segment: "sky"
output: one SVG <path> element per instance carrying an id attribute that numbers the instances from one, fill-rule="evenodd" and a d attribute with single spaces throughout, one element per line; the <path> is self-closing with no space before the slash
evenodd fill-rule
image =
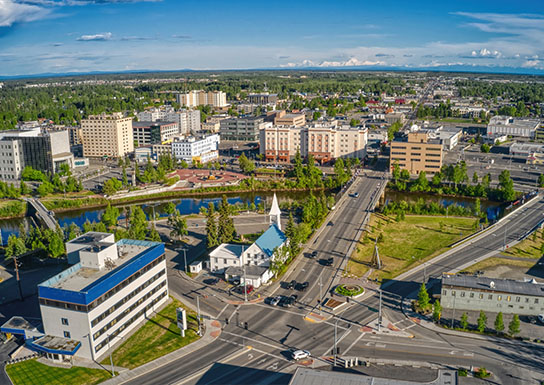
<path id="1" fill-rule="evenodd" d="M 481 69 L 493 72 L 520 72 L 544 74 L 544 1 L 464 0 L 379 1 L 357 0 L 224 1 L 202 0 L 0 0 L 0 76 L 102 71 L 244 69 L 321 67 L 325 68 L 342 67 L 415 69 L 426 68 L 461 70 Z"/>

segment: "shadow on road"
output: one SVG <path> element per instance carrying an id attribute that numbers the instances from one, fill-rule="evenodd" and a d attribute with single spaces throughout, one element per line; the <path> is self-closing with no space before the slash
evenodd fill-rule
<path id="1" fill-rule="evenodd" d="M 200 385 L 209 384 L 215 384 L 244 383 L 239 381 L 245 379 L 247 383 L 258 383 L 264 380 L 269 384 L 285 385 L 289 384 L 292 376 L 291 374 L 281 373 L 274 371 L 274 364 L 270 365 L 271 370 L 251 368 L 219 363 L 215 363 L 198 381 L 196 384 Z M 270 379 L 274 376 L 275 378 L 271 382 Z"/>

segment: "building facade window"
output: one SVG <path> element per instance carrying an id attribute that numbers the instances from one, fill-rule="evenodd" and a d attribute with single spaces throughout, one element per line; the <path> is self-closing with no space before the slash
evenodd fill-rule
<path id="1" fill-rule="evenodd" d="M 71 333 L 68 331 L 64 331 L 63 334 L 65 338 L 71 338 Z"/>
<path id="2" fill-rule="evenodd" d="M 67 318 L 61 318 L 61 321 L 62 325 L 69 325 L 69 322 Z"/>

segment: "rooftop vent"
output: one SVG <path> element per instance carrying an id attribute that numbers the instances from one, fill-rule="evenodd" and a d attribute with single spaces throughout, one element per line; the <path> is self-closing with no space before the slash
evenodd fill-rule
<path id="1" fill-rule="evenodd" d="M 491 287 L 489 288 L 494 288 L 495 286 L 495 282 L 493 281 L 491 281 L 489 285 Z"/>

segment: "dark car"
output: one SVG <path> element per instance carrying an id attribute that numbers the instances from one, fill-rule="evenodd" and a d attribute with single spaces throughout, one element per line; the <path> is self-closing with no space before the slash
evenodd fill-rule
<path id="1" fill-rule="evenodd" d="M 291 297 L 282 296 L 279 302 L 278 303 L 279 306 L 288 308 L 289 307 L 292 305 L 290 298 Z"/>
<path id="2" fill-rule="evenodd" d="M 249 294 L 253 292 L 254 288 L 252 285 L 248 285 L 246 286 L 239 286 L 236 288 L 236 292 L 242 294 Z"/>
<path id="3" fill-rule="evenodd" d="M 309 282 L 305 282 L 301 283 L 297 283 L 297 285 L 295 287 L 296 290 L 299 291 L 304 291 L 308 288 L 309 284 Z"/>
<path id="4" fill-rule="evenodd" d="M 323 259 L 322 261 L 323 265 L 328 266 L 332 266 L 334 261 L 333 257 L 329 257 L 331 258 Z"/>
<path id="5" fill-rule="evenodd" d="M 292 290 L 293 289 L 294 289 L 297 284 L 296 280 L 292 280 L 292 281 L 287 283 L 286 285 L 286 289 Z"/>
<path id="6" fill-rule="evenodd" d="M 313 259 L 317 257 L 318 253 L 315 249 L 310 255 L 309 253 L 309 258 Z"/>

